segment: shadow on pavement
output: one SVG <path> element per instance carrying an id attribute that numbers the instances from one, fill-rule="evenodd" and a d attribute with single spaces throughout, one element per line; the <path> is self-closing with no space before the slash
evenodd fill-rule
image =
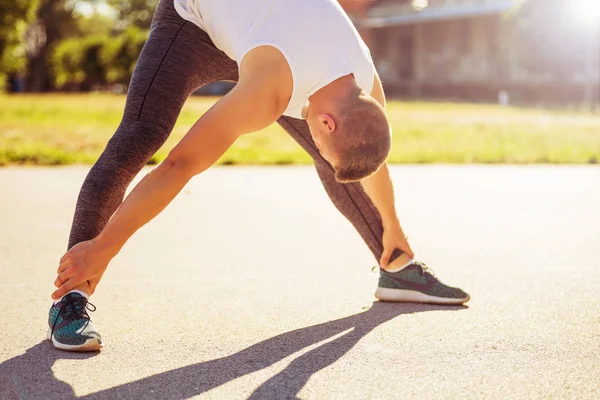
<path id="1" fill-rule="evenodd" d="M 66 352 L 55 349 L 47 339 L 26 350 L 24 354 L 15 357 L 0 364 L 0 399 L 63 399 L 76 398 L 70 385 L 55 378 L 51 369 L 56 361 L 62 359 L 76 359 L 83 360 L 96 356 L 100 352 L 82 353 Z"/>
<path id="2" fill-rule="evenodd" d="M 467 309 L 465 306 L 442 306 L 418 304 L 398 304 L 375 302 L 371 308 L 361 313 L 332 321 L 284 333 L 258 343 L 229 356 L 192 365 L 157 374 L 140 380 L 87 395 L 84 399 L 128 398 L 138 397 L 180 399 L 198 395 L 235 379 L 265 368 L 302 349 L 350 331 L 311 350 L 292 361 L 285 369 L 266 381 L 251 394 L 250 398 L 294 398 L 313 374 L 337 361 L 361 339 L 378 326 L 400 315 L 426 311 Z M 93 356 L 88 354 L 65 353 L 54 349 L 47 341 L 34 346 L 24 354 L 0 364 L 0 393 L 14 394 L 14 398 L 74 398 L 74 392 L 69 385 L 54 378 L 51 368 L 57 359 L 81 359 Z"/>

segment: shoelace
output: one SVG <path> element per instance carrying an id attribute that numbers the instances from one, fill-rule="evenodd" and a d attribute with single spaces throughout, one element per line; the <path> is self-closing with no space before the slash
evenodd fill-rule
<path id="1" fill-rule="evenodd" d="M 424 275 L 429 275 L 432 277 L 436 277 L 434 271 L 423 262 L 417 261 L 416 261 L 411 264 L 412 265 L 417 265 L 421 268 L 423 276 Z"/>
<path id="2" fill-rule="evenodd" d="M 57 323 L 61 314 L 64 314 L 65 319 L 69 319 L 74 320 L 83 318 L 89 321 L 91 319 L 87 312 L 88 310 L 93 313 L 96 309 L 96 306 L 91 303 L 84 297 L 75 297 L 65 296 L 58 304 L 62 304 L 59 310 L 59 313 L 56 317 L 54 321 L 51 333 L 51 338 L 54 331 Z"/>

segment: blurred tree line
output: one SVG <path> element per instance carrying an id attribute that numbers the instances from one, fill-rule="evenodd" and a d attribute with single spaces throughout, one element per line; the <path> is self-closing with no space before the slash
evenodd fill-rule
<path id="1" fill-rule="evenodd" d="M 115 83 L 128 84 L 141 49 L 147 38 L 153 14 L 158 0 L 0 0 L 0 87 L 37 92 L 56 90 L 89 90 L 95 87 L 107 87 Z M 573 75 L 574 65 L 583 64 L 587 75 L 592 76 L 597 73 L 598 27 L 597 23 L 582 36 L 583 27 L 568 16 L 573 2 L 562 0 L 521 0 L 516 8 L 506 16 L 508 29 L 505 40 L 512 57 L 529 70 L 560 79 L 566 79 Z M 341 2 L 350 10 L 383 2 L 370 0 L 350 0 Z M 409 0 L 392 0 L 401 3 Z"/>
<path id="2" fill-rule="evenodd" d="M 75 90 L 89 90 L 94 87 L 119 83 L 127 84 L 131 77 L 135 63 L 147 38 L 157 0 L 0 0 L 0 85 L 9 90 L 40 92 L 58 89 Z"/>

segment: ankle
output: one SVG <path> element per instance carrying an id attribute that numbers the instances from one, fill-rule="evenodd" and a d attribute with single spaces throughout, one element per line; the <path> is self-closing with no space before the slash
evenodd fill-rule
<path id="1" fill-rule="evenodd" d="M 408 254 L 404 253 L 403 254 L 390 263 L 384 268 L 382 268 L 386 271 L 391 272 L 397 272 L 410 265 L 414 260 L 414 258 L 410 257 Z"/>
<path id="2" fill-rule="evenodd" d="M 77 286 L 70 291 L 72 291 L 76 290 L 84 293 L 89 297 L 91 296 L 91 289 L 88 281 L 85 282 Z"/>

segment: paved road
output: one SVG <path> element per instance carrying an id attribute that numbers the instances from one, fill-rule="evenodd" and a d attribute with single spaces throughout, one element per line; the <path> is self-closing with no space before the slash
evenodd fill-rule
<path id="1" fill-rule="evenodd" d="M 329 202 L 311 168 L 216 168 L 195 179 L 164 213 L 139 232 L 112 263 L 93 300 L 99 310 L 92 315 L 107 343 L 102 353 L 79 355 L 55 351 L 45 339 L 45 322 L 56 262 L 63 252 L 78 189 L 87 171 L 84 167 L 43 169 L 33 168 L 0 168 L 0 398 L 217 398 L 391 399 L 398 398 L 600 398 L 600 168 L 584 167 L 407 166 L 393 168 L 400 214 L 415 250 L 448 283 L 464 286 L 473 296 L 468 308 L 373 303 L 377 275 L 371 272 L 374 261 L 359 237 Z"/>

